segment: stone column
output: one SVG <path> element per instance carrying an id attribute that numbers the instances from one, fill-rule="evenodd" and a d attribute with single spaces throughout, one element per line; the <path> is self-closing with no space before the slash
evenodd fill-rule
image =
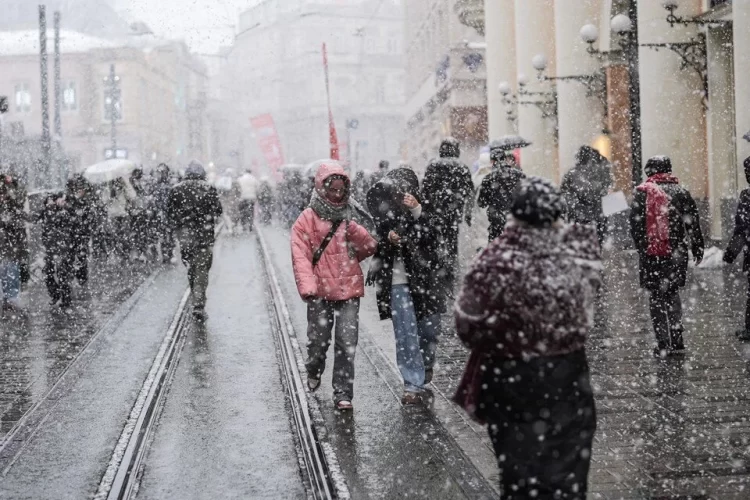
<path id="1" fill-rule="evenodd" d="M 565 80 L 557 80 L 558 99 L 559 157 L 560 168 L 563 173 L 573 166 L 575 153 L 581 145 L 590 145 L 601 134 L 604 127 L 604 115 L 603 96 L 587 96 L 587 88 L 581 81 Z M 601 74 L 601 61 L 587 53 L 587 45 L 580 38 L 580 28 L 586 24 L 598 25 L 599 9 L 598 1 L 583 1 L 555 0 L 555 33 L 557 77 Z"/>
<path id="2" fill-rule="evenodd" d="M 527 90 L 531 92 L 549 91 L 553 88 L 549 83 L 537 81 L 537 73 L 532 64 L 532 60 L 536 54 L 544 54 L 548 61 L 547 73 L 552 74 L 556 73 L 555 56 L 555 43 L 554 0 L 515 0 L 516 38 L 516 65 L 519 76 L 523 74 L 528 82 Z M 521 167 L 527 174 L 541 176 L 556 182 L 560 181 L 555 140 L 555 123 L 550 119 L 542 118 L 542 110 L 532 105 L 519 105 L 519 134 L 533 143 L 530 147 L 523 149 L 521 155 Z M 518 96 L 525 101 L 542 99 L 541 96 Z"/>
<path id="3" fill-rule="evenodd" d="M 702 97 L 704 86 L 702 79 L 697 72 L 689 68 L 680 70 L 681 57 L 667 48 L 656 50 L 642 45 L 652 43 L 685 42 L 698 35 L 696 25 L 670 27 L 666 20 L 667 13 L 659 1 L 639 1 L 638 6 L 638 15 L 640 43 L 640 83 L 643 159 L 644 164 L 650 156 L 663 154 L 671 157 L 675 173 L 697 200 L 705 200 L 707 196 L 708 180 L 705 112 Z M 694 16 L 700 14 L 700 1 L 681 2 L 679 15 Z"/>
<path id="4" fill-rule="evenodd" d="M 500 82 L 507 82 L 513 87 L 513 92 L 517 91 L 516 84 L 515 27 L 514 0 L 484 0 L 485 10 L 485 39 L 487 44 L 486 55 L 488 107 L 489 133 L 490 140 L 497 139 L 503 135 L 516 133 L 515 128 L 507 118 L 506 108 L 502 101 L 502 96 L 498 89 Z"/>
<path id="5" fill-rule="evenodd" d="M 733 65 L 732 67 L 732 27 L 718 27 L 707 29 L 707 55 L 709 84 L 708 134 L 709 204 L 711 217 L 710 234 L 713 239 L 722 240 L 729 237 L 728 231 L 733 228 L 733 200 L 737 197 L 738 191 L 736 148 L 734 141 L 735 129 Z"/>
<path id="6" fill-rule="evenodd" d="M 743 138 L 750 130 L 750 4 L 750 0 L 735 0 L 732 5 L 733 19 L 734 65 L 735 108 L 736 118 L 736 149 L 740 183 L 740 187 L 746 187 L 742 165 L 745 158 L 750 157 L 750 142 Z"/>

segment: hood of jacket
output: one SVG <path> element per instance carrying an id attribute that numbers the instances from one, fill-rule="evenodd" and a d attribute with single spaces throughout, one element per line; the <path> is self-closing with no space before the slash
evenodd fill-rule
<path id="1" fill-rule="evenodd" d="M 316 191 L 321 198 L 325 199 L 325 193 L 324 182 L 330 177 L 335 175 L 344 177 L 348 189 L 350 186 L 350 178 L 341 165 L 332 160 L 332 161 L 321 164 L 317 171 L 315 178 L 315 187 Z"/>

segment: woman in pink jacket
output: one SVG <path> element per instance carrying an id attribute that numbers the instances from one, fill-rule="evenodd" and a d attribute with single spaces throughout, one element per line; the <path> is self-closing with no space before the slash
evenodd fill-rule
<path id="1" fill-rule="evenodd" d="M 369 225 L 369 216 L 350 201 L 350 179 L 339 164 L 333 161 L 319 166 L 315 181 L 315 188 L 308 208 L 304 210 L 292 227 L 291 241 L 294 273 L 299 295 L 308 303 L 308 358 L 306 363 L 309 390 L 314 391 L 319 387 L 333 328 L 335 323 L 334 369 L 333 378 L 334 402 L 339 410 L 352 410 L 355 350 L 358 340 L 359 301 L 364 295 L 364 277 L 359 263 L 374 254 L 378 244 L 365 227 Z"/>

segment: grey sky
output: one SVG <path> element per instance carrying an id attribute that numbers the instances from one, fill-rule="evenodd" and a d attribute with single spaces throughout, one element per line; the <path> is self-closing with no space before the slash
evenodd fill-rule
<path id="1" fill-rule="evenodd" d="M 229 25 L 235 25 L 238 21 L 238 13 L 256 3 L 256 0 L 110 0 L 116 8 L 126 12 L 131 20 L 141 20 L 147 23 L 156 34 L 164 37 L 184 39 L 194 52 L 216 52 L 219 47 L 231 44 L 235 30 Z"/>

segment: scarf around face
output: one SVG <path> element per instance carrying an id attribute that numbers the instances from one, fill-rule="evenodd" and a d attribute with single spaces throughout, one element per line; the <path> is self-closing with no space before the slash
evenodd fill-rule
<path id="1" fill-rule="evenodd" d="M 350 198 L 344 203 L 340 205 L 335 205 L 323 197 L 315 189 L 312 194 L 309 206 L 321 219 L 335 223 L 344 223 L 345 229 L 345 240 L 348 250 L 349 256 L 353 259 L 357 252 L 349 242 L 348 227 L 350 221 L 353 221 L 362 226 L 372 235 L 374 231 L 374 224 L 372 219 L 365 209 L 360 206 L 356 201 Z"/>
<path id="2" fill-rule="evenodd" d="M 669 257 L 672 251 L 669 230 L 669 209 L 672 198 L 660 188 L 658 184 L 678 184 L 679 180 L 670 173 L 659 173 L 651 176 L 636 189 L 646 193 L 646 228 L 648 244 L 646 253 L 651 256 L 662 257 Z"/>

